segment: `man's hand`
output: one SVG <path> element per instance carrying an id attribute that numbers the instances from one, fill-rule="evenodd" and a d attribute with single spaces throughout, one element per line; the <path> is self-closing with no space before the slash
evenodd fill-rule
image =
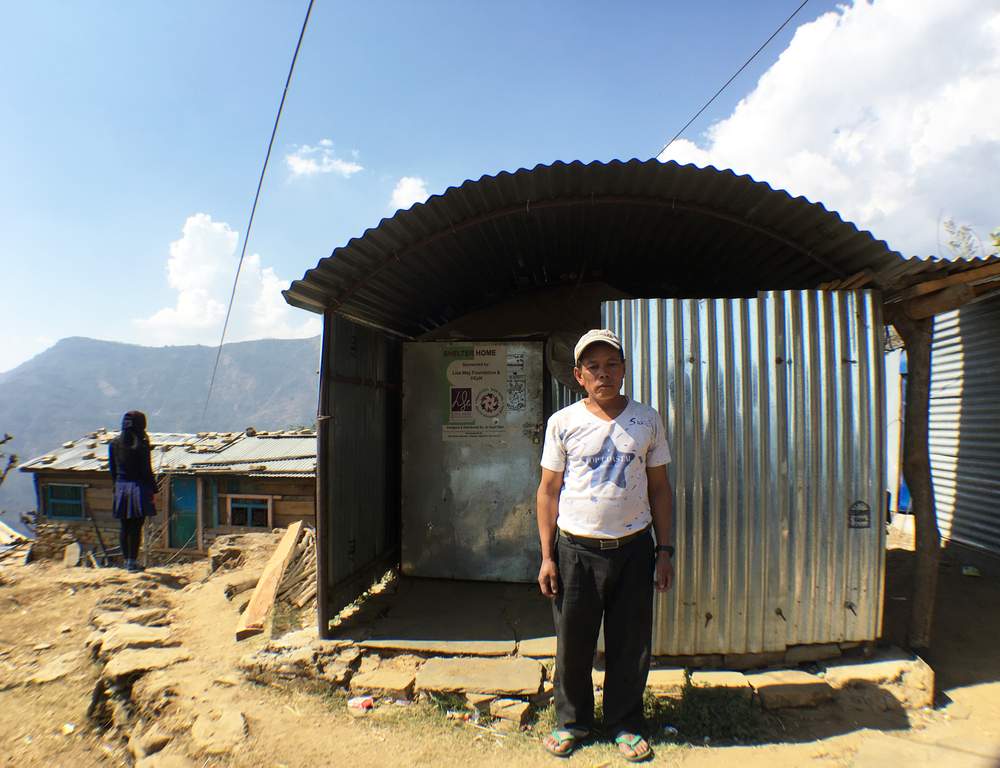
<path id="1" fill-rule="evenodd" d="M 664 592 L 670 589 L 673 583 L 674 577 L 674 569 L 672 561 L 669 555 L 665 552 L 659 552 L 657 556 L 655 572 L 656 579 L 656 587 L 658 591 Z"/>
<path id="2" fill-rule="evenodd" d="M 543 595 L 550 598 L 554 598 L 558 592 L 558 567 L 552 558 L 543 559 L 539 572 L 538 582 Z"/>

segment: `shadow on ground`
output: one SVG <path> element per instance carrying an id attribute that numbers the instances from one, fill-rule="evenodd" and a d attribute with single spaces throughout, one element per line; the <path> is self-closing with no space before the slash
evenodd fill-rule
<path id="1" fill-rule="evenodd" d="M 961 546 L 947 546 L 942 554 L 937 592 L 931 647 L 920 655 L 935 669 L 936 685 L 939 691 L 983 683 L 1000 681 L 1000 652 L 996 641 L 1000 636 L 1000 563 L 978 557 Z M 909 617 L 915 551 L 894 547 L 887 551 L 885 608 L 883 626 L 884 642 L 906 648 L 906 629 Z M 980 576 L 963 575 L 962 566 L 974 562 Z"/>

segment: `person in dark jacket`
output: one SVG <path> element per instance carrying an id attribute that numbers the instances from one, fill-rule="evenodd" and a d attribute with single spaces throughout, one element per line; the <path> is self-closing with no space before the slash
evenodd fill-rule
<path id="1" fill-rule="evenodd" d="M 125 568 L 131 572 L 142 571 L 138 557 L 144 519 L 156 514 L 154 499 L 156 483 L 151 464 L 151 448 L 146 429 L 146 416 L 140 411 L 129 411 L 123 416 L 120 434 L 109 445 L 109 467 L 114 483 L 113 515 L 121 522 L 120 539 Z"/>

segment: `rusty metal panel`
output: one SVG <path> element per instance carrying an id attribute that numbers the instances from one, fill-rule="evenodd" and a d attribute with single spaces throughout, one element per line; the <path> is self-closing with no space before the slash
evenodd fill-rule
<path id="1" fill-rule="evenodd" d="M 880 631 L 884 561 L 884 528 L 881 523 L 884 468 L 884 390 L 879 302 L 871 292 L 770 292 L 753 299 L 617 301 L 603 304 L 605 325 L 622 335 L 627 363 L 625 394 L 659 409 L 671 440 L 674 459 L 669 469 L 675 490 L 676 588 L 656 600 L 654 653 L 672 655 L 774 651 L 806 643 L 875 640 Z"/>
<path id="2" fill-rule="evenodd" d="M 992 298 L 935 318 L 932 353 L 929 448 L 938 521 L 943 538 L 1000 554 L 1000 514 L 996 505 L 1000 494 L 1000 433 L 996 430 L 1000 420 L 1000 298 Z"/>
<path id="3" fill-rule="evenodd" d="M 399 483 L 398 478 L 399 450 L 398 432 L 400 379 L 399 342 L 384 334 L 330 314 L 323 342 L 330 347 L 324 371 L 329 423 L 319 432 L 327 442 L 320 453 L 325 464 L 320 471 L 327 486 L 322 504 L 319 546 L 325 547 L 327 590 L 333 599 L 341 593 L 340 586 L 350 581 L 398 548 Z M 331 615 L 344 606 L 330 605 Z"/>
<path id="4" fill-rule="evenodd" d="M 540 550 L 535 512 L 535 494 L 540 477 L 539 458 L 543 428 L 543 344 L 530 342 L 416 342 L 403 345 L 402 512 L 402 570 L 405 575 L 494 581 L 531 582 L 537 578 Z"/>

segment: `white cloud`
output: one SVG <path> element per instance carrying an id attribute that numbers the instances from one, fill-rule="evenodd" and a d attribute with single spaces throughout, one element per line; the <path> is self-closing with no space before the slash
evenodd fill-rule
<path id="1" fill-rule="evenodd" d="M 873 4 L 857 0 L 798 28 L 788 47 L 728 117 L 710 126 L 700 146 L 687 140 L 676 141 L 660 158 L 729 168 L 824 203 L 907 255 L 948 254 L 938 245 L 940 220 L 946 216 L 971 225 L 986 241 L 986 233 L 1000 225 L 1000 53 L 1000 5 L 980 0 L 882 0 Z"/>
<path id="2" fill-rule="evenodd" d="M 391 210 L 407 209 L 416 203 L 423 203 L 429 196 L 425 180 L 419 177 L 402 176 L 396 184 L 393 190 L 390 202 Z"/>
<path id="3" fill-rule="evenodd" d="M 363 170 L 363 166 L 356 161 L 358 156 L 357 150 L 352 151 L 353 160 L 345 160 L 335 155 L 332 139 L 324 138 L 319 141 L 317 146 L 303 145 L 296 147 L 294 151 L 286 155 L 286 163 L 293 177 L 308 176 L 319 174 L 335 173 L 345 178 L 349 178 L 353 175 Z"/>
<path id="4" fill-rule="evenodd" d="M 139 343 L 150 345 L 177 344 L 218 344 L 238 257 L 239 234 L 224 222 L 215 221 L 206 213 L 197 213 L 186 219 L 180 239 L 170 244 L 167 265 L 167 282 L 176 292 L 175 305 L 157 310 L 150 316 L 135 320 Z M 287 305 L 280 293 L 291 283 L 280 278 L 271 267 L 263 267 L 260 254 L 248 254 L 243 263 L 226 340 L 237 341 L 259 338 L 298 338 L 316 335 L 321 331 L 321 321 Z"/>

